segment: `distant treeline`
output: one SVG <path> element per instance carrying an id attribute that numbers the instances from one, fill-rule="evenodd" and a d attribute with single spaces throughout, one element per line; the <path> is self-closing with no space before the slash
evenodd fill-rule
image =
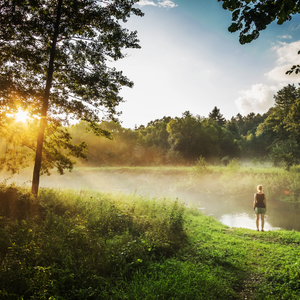
<path id="1" fill-rule="evenodd" d="M 189 111 L 184 112 L 181 117 L 165 117 L 149 122 L 146 127 L 142 125 L 132 130 L 124 128 L 118 123 L 112 122 L 103 122 L 101 125 L 103 129 L 111 131 L 113 136 L 112 140 L 102 137 L 96 137 L 92 131 L 86 132 L 87 125 L 83 122 L 74 126 L 70 129 L 74 142 L 78 143 L 83 139 L 88 145 L 88 164 L 101 166 L 110 165 L 139 165 L 184 164 L 195 163 L 196 159 L 201 156 L 205 158 L 208 162 L 215 163 L 222 162 L 227 163 L 230 159 L 244 157 L 265 160 L 268 155 L 268 150 L 269 142 L 261 135 L 256 135 L 257 127 L 264 122 L 270 113 L 270 111 L 263 115 L 251 113 L 246 116 L 239 114 L 228 121 L 224 118 L 216 106 L 207 118 L 192 115 Z"/>
<path id="2" fill-rule="evenodd" d="M 234 158 L 246 158 L 259 162 L 270 161 L 276 166 L 282 166 L 288 169 L 291 165 L 299 164 L 300 158 L 300 89 L 291 84 L 282 89 L 274 96 L 275 104 L 264 115 L 251 113 L 246 116 L 239 114 L 229 120 L 225 119 L 218 108 L 214 107 L 208 117 L 201 117 L 197 115 L 193 115 L 188 111 L 184 112 L 181 117 L 165 117 L 149 122 L 146 126 L 142 125 L 132 130 L 124 128 L 118 123 L 112 122 L 103 122 L 100 127 L 112 132 L 112 140 L 102 137 L 96 137 L 91 131 L 86 133 L 87 124 L 81 123 L 70 128 L 74 142 L 86 141 L 89 147 L 88 152 L 88 164 L 101 166 L 110 165 L 138 165 L 185 164 L 194 163 L 201 155 L 206 161 L 214 164 L 222 162 L 226 164 L 230 160 Z"/>
<path id="3" fill-rule="evenodd" d="M 73 157 L 77 158 L 78 163 L 90 166 L 148 166 L 169 164 L 176 165 L 185 165 L 194 164 L 198 158 L 212 164 L 227 163 L 234 158 L 251 160 L 255 162 L 271 161 L 274 166 L 281 166 L 288 170 L 293 165 L 300 164 L 300 89 L 292 85 L 288 85 L 277 92 L 274 97 L 275 103 L 265 115 L 250 113 L 246 116 L 239 114 L 229 120 L 225 119 L 218 108 L 214 107 L 207 117 L 192 114 L 188 111 L 184 112 L 181 117 L 172 118 L 168 116 L 149 122 L 146 126 L 142 125 L 133 129 L 123 128 L 120 123 L 110 121 L 99 124 L 91 124 L 92 128 L 88 124 L 83 122 L 69 127 L 64 127 L 57 121 L 53 120 L 48 124 L 43 151 L 43 159 L 42 170 L 47 173 L 54 168 L 61 174 L 67 169 L 72 169 L 74 161 Z M 34 158 L 37 129 L 37 118 L 33 118 L 26 123 L 17 122 L 12 118 L 7 116 L 0 119 L 0 170 L 5 169 L 14 173 L 31 164 Z M 94 132 L 102 132 L 103 136 L 95 136 Z"/>

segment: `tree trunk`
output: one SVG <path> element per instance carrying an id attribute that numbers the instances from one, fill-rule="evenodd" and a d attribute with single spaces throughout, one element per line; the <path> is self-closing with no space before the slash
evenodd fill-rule
<path id="1" fill-rule="evenodd" d="M 52 83 L 54 64 L 55 52 L 57 40 L 59 32 L 59 27 L 61 14 L 62 0 L 58 0 L 56 20 L 50 56 L 47 78 L 45 90 L 43 98 L 43 103 L 41 111 L 41 116 L 38 134 L 37 140 L 37 144 L 35 162 L 33 174 L 32 187 L 32 193 L 37 197 L 39 187 L 40 173 L 42 158 L 42 151 L 43 147 L 44 135 L 47 124 L 47 115 L 49 100 L 50 90 Z"/>

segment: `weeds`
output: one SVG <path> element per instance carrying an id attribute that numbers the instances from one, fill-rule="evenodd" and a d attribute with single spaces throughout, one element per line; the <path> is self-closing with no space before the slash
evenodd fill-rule
<path id="1" fill-rule="evenodd" d="M 233 158 L 235 159 L 230 160 L 227 166 L 227 167 L 230 171 L 235 172 L 239 170 L 241 166 L 241 164 L 237 158 Z"/>
<path id="2" fill-rule="evenodd" d="M 162 199 L 152 199 L 130 195 L 97 193 L 93 191 L 68 191 L 43 189 L 39 197 L 37 216 L 16 213 L 5 216 L 2 212 L 0 222 L 0 299 L 156 299 L 299 299 L 300 287 L 299 256 L 300 233 L 293 231 L 283 231 L 258 232 L 248 229 L 228 228 L 211 217 L 207 217 L 199 213 L 196 209 L 183 206 L 178 200 Z M 13 192 L 20 196 L 14 201 L 26 201 L 26 191 L 13 186 Z M 265 176 L 266 180 L 278 180 L 273 176 Z M 12 191 L 7 187 L 2 187 L 0 191 Z M 247 179 L 253 178 L 249 172 Z"/>
<path id="3" fill-rule="evenodd" d="M 18 295 L 27 299 L 31 298 L 35 299 L 48 298 L 52 295 L 66 299 L 74 299 L 71 292 L 73 287 L 80 287 L 82 295 L 88 294 L 88 289 L 93 281 L 94 286 L 103 286 L 103 280 L 107 283 L 112 278 L 124 277 L 130 279 L 136 270 L 147 266 L 152 261 L 162 257 L 168 258 L 174 256 L 176 252 L 187 244 L 187 237 L 184 228 L 185 212 L 183 206 L 180 202 L 165 199 L 161 201 L 121 195 L 106 195 L 90 191 L 79 192 L 69 191 L 59 191 L 45 189 L 41 191 L 38 201 L 41 208 L 37 217 L 15 215 L 1 218 L 1 254 L 2 263 L 0 273 L 0 295 Z M 27 201 L 24 197 L 15 201 Z M 7 202 L 12 198 L 6 197 Z M 37 224 L 36 219 L 41 220 Z"/>
<path id="4" fill-rule="evenodd" d="M 201 156 L 196 160 L 195 167 L 196 172 L 201 174 L 202 173 L 206 173 L 208 169 L 207 168 L 209 164 L 208 164 L 203 156 Z"/>

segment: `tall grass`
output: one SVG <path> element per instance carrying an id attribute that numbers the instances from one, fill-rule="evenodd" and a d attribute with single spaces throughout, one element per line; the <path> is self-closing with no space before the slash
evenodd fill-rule
<path id="1" fill-rule="evenodd" d="M 98 286 L 105 290 L 109 299 L 109 289 L 111 278 L 132 278 L 135 270 L 149 265 L 150 261 L 163 257 L 167 258 L 174 256 L 176 252 L 187 243 L 187 236 L 184 227 L 185 212 L 183 205 L 176 200 L 164 199 L 158 200 L 118 194 L 114 195 L 97 193 L 92 191 L 63 191 L 46 189 L 41 191 L 38 201 L 38 215 L 31 217 L 25 215 L 13 214 L 16 208 L 12 207 L 0 219 L 1 242 L 1 250 L 0 295 L 10 297 L 17 295 L 26 299 L 46 299 L 55 294 L 57 299 L 84 299 L 89 295 L 91 286 Z M 26 191 L 22 193 L 17 187 L 1 187 L 0 198 L 9 201 L 12 195 L 18 194 L 19 198 L 15 204 L 17 207 L 29 195 Z M 71 291 L 75 286 L 77 291 Z M 98 299 L 99 295 L 93 298 Z"/>
<path id="2" fill-rule="evenodd" d="M 134 195 L 104 194 L 92 191 L 69 191 L 45 189 L 41 191 L 37 204 L 33 206 L 28 191 L 12 186 L 8 187 L 0 187 L 1 209 L 6 201 L 15 200 L 7 209 L 1 211 L 0 226 L 0 299 L 62 299 L 66 300 L 81 299 L 244 299 L 299 299 L 300 288 L 299 253 L 300 233 L 292 231 L 258 232 L 247 229 L 232 229 L 221 224 L 211 217 L 206 217 L 193 208 L 189 208 L 172 199 L 151 199 Z M 13 205 L 20 205 L 24 202 L 32 208 L 22 213 Z"/>

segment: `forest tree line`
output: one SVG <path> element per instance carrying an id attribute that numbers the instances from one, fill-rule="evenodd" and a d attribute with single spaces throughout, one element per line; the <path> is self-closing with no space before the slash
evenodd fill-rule
<path id="1" fill-rule="evenodd" d="M 66 168 L 71 170 L 77 157 L 77 166 L 146 166 L 170 164 L 175 165 L 194 164 L 199 157 L 203 157 L 207 162 L 212 164 L 227 163 L 234 158 L 251 160 L 257 162 L 271 161 L 274 166 L 281 166 L 288 170 L 290 166 L 300 164 L 300 88 L 293 85 L 288 85 L 280 90 L 274 95 L 275 103 L 266 113 L 262 114 L 249 113 L 246 117 L 239 114 L 226 121 L 219 109 L 215 106 L 206 118 L 186 111 L 179 117 L 172 118 L 167 116 L 149 122 L 146 126 L 140 125 L 133 129 L 123 128 L 119 122 L 109 121 L 96 124 L 103 134 L 96 137 L 94 128 L 89 128 L 88 123 L 82 122 L 68 127 L 56 126 L 48 126 L 43 151 L 43 158 L 42 171 L 49 174 L 50 169 L 55 169 L 62 174 Z M 16 173 L 21 169 L 31 164 L 34 158 L 37 121 L 31 118 L 25 125 L 15 122 L 13 118 L 7 118 L 5 126 L 0 126 L 0 168 Z"/>
<path id="2" fill-rule="evenodd" d="M 91 132 L 86 132 L 86 124 L 82 122 L 71 127 L 70 131 L 75 144 L 83 140 L 88 144 L 88 165 L 106 166 L 111 165 L 138 165 L 185 164 L 192 164 L 201 156 L 211 163 L 225 163 L 234 158 L 245 158 L 260 162 L 270 161 L 276 166 L 281 166 L 287 169 L 291 166 L 299 163 L 300 155 L 299 147 L 300 139 L 300 89 L 292 85 L 288 85 L 274 95 L 275 103 L 265 114 L 250 113 L 245 116 L 238 114 L 229 120 L 225 119 L 218 108 L 214 107 L 207 118 L 186 111 L 179 117 L 172 118 L 168 116 L 149 122 L 146 126 L 142 125 L 133 129 L 123 128 L 120 123 L 112 122 L 102 122 L 100 127 L 112 133 L 112 138 L 97 137 Z"/>

